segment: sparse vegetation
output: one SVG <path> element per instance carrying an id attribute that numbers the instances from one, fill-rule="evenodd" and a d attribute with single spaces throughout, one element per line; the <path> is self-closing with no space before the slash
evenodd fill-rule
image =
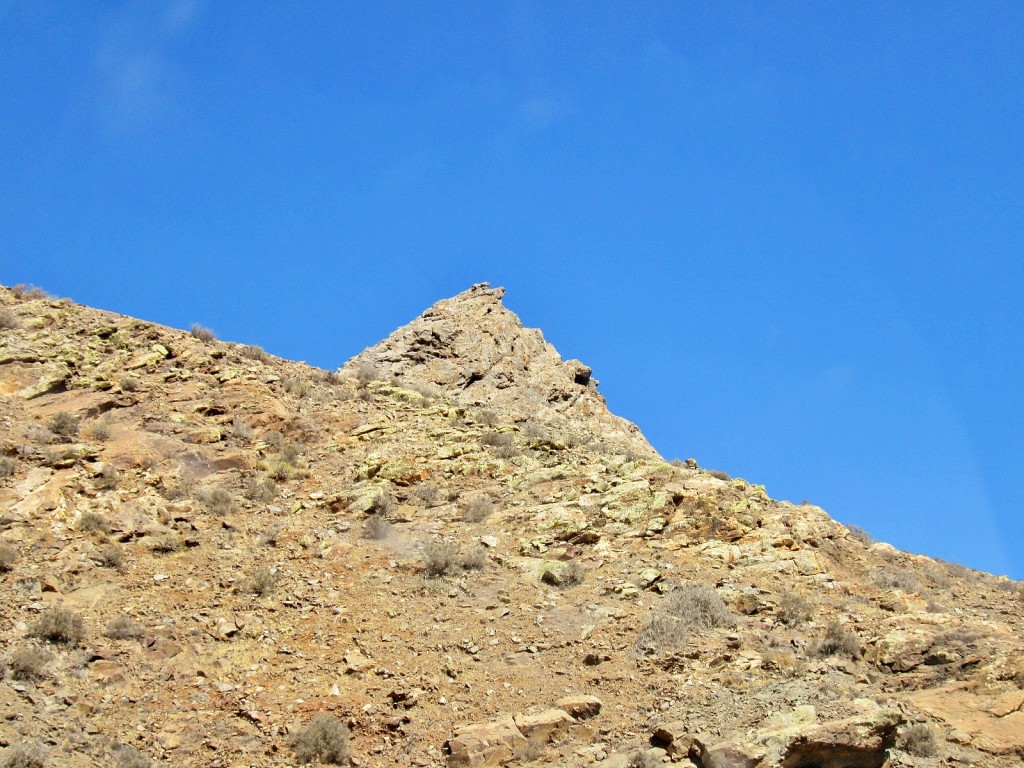
<path id="1" fill-rule="evenodd" d="M 93 422 L 89 427 L 89 434 L 92 439 L 102 442 L 104 442 L 108 440 L 110 436 L 110 429 L 109 422 L 104 419 Z"/>
<path id="2" fill-rule="evenodd" d="M 273 592 L 277 582 L 277 575 L 270 569 L 263 567 L 256 567 L 249 572 L 248 576 L 240 585 L 240 590 L 262 597 L 266 596 Z"/>
<path id="3" fill-rule="evenodd" d="M 532 441 L 541 441 L 550 439 L 546 427 L 539 421 L 531 419 L 524 424 L 522 430 L 524 437 Z"/>
<path id="4" fill-rule="evenodd" d="M 130 746 L 124 745 L 117 749 L 114 754 L 114 768 L 152 768 L 153 762 L 149 757 L 139 750 Z"/>
<path id="5" fill-rule="evenodd" d="M 47 291 L 37 286 L 30 284 L 17 284 L 11 290 L 17 298 L 30 300 L 33 299 L 51 299 L 52 297 Z"/>
<path id="6" fill-rule="evenodd" d="M 343 764 L 348 756 L 350 732 L 348 727 L 331 714 L 323 713 L 316 716 L 296 733 L 292 740 L 292 746 L 297 760 L 301 763 L 309 763 L 315 760 L 329 764 Z"/>
<path id="7" fill-rule="evenodd" d="M 855 525 L 846 526 L 849 533 L 854 539 L 866 546 L 869 546 L 874 543 L 873 537 L 862 527 Z"/>
<path id="8" fill-rule="evenodd" d="M 282 523 L 271 523 L 258 538 L 258 542 L 263 545 L 272 547 L 277 546 L 279 538 L 284 529 Z"/>
<path id="9" fill-rule="evenodd" d="M 30 636 L 55 644 L 74 645 L 80 642 L 85 636 L 84 620 L 70 609 L 54 608 L 44 612 L 37 621 L 32 624 L 29 629 Z"/>
<path id="10" fill-rule="evenodd" d="M 0 768 L 45 768 L 46 762 L 45 752 L 38 745 L 21 743 L 7 748 L 0 763 Z"/>
<path id="11" fill-rule="evenodd" d="M 712 470 L 707 470 L 707 474 L 717 479 L 728 482 L 732 479 L 729 474 L 724 471 L 715 469 L 710 469 Z"/>
<path id="12" fill-rule="evenodd" d="M 373 503 L 370 509 L 371 513 L 377 515 L 384 517 L 390 516 L 394 511 L 396 505 L 394 499 L 388 494 L 382 491 L 374 498 Z"/>
<path id="13" fill-rule="evenodd" d="M 136 639 L 140 637 L 144 634 L 144 629 L 138 622 L 127 616 L 121 616 L 107 623 L 104 633 L 108 638 L 121 640 L 128 639 Z"/>
<path id="14" fill-rule="evenodd" d="M 92 555 L 92 559 L 102 567 L 106 567 L 121 570 L 124 566 L 125 557 L 123 547 L 117 544 L 109 544 L 98 548 Z"/>
<path id="15" fill-rule="evenodd" d="M 4 478 L 12 476 L 14 474 L 17 464 L 14 458 L 7 456 L 0 456 L 0 478 Z"/>
<path id="16" fill-rule="evenodd" d="M 40 680 L 46 677 L 45 668 L 51 659 L 51 655 L 44 649 L 37 646 L 30 646 L 18 649 L 12 652 L 7 662 L 7 666 L 10 671 L 12 679 L 20 681 L 33 681 Z"/>
<path id="17" fill-rule="evenodd" d="M 279 491 L 276 483 L 273 478 L 266 476 L 248 476 L 243 482 L 243 486 L 246 497 L 255 502 L 268 502 L 277 497 Z"/>
<path id="18" fill-rule="evenodd" d="M 367 539 L 376 540 L 383 540 L 389 538 L 391 531 L 391 525 L 385 516 L 379 513 L 374 513 L 365 520 L 363 528 L 363 537 Z"/>
<path id="19" fill-rule="evenodd" d="M 813 611 L 813 606 L 807 599 L 793 592 L 787 592 L 782 595 L 778 605 L 777 616 L 781 622 L 789 626 L 797 626 L 806 622 L 811 618 Z"/>
<path id="20" fill-rule="evenodd" d="M 227 515 L 232 511 L 234 504 L 233 498 L 229 492 L 221 488 L 208 489 L 203 488 L 195 491 L 195 498 L 207 507 L 210 512 L 216 515 L 221 516 Z"/>
<path id="21" fill-rule="evenodd" d="M 20 327 L 20 322 L 16 315 L 13 312 L 6 308 L 0 308 L 0 330 L 5 330 L 16 329 Z"/>
<path id="22" fill-rule="evenodd" d="M 581 565 L 575 561 L 554 565 L 550 565 L 543 570 L 541 576 L 541 581 L 548 585 L 564 589 L 579 585 L 584 580 L 585 572 Z"/>
<path id="23" fill-rule="evenodd" d="M 908 569 L 895 567 L 877 570 L 874 575 L 875 582 L 879 586 L 886 589 L 898 589 L 905 592 L 915 592 L 919 591 L 920 585 L 916 575 Z"/>
<path id="24" fill-rule="evenodd" d="M 495 504 L 485 496 L 481 495 L 476 495 L 468 499 L 462 504 L 461 511 L 461 517 L 464 522 L 478 523 L 488 518 L 495 511 Z"/>
<path id="25" fill-rule="evenodd" d="M 714 628 L 731 626 L 735 624 L 735 618 L 716 591 L 709 586 L 685 584 L 675 588 L 665 596 L 661 606 L 655 610 L 638 636 L 636 647 L 641 652 L 661 652 L 671 650 L 684 644 L 692 634 Z"/>
<path id="26" fill-rule="evenodd" d="M 833 621 L 827 627 L 824 637 L 811 645 L 809 649 L 811 655 L 821 657 L 839 655 L 855 658 L 861 654 L 861 644 L 856 635 L 848 630 L 839 621 Z"/>
<path id="27" fill-rule="evenodd" d="M 380 380 L 381 376 L 375 368 L 367 363 L 362 363 L 357 368 L 354 375 L 358 386 L 361 389 L 366 388 L 372 382 Z"/>
<path id="28" fill-rule="evenodd" d="M 101 515 L 90 511 L 82 514 L 79 519 L 78 524 L 78 530 L 85 533 L 92 533 L 109 534 L 111 530 L 110 523 Z"/>
<path id="29" fill-rule="evenodd" d="M 151 550 L 155 553 L 162 554 L 168 554 L 182 551 L 185 547 L 184 542 L 180 536 L 173 532 L 167 532 L 154 538 L 150 546 Z"/>
<path id="30" fill-rule="evenodd" d="M 933 729 L 924 723 L 915 723 L 906 726 L 900 730 L 897 742 L 897 747 L 917 757 L 930 757 L 938 754 L 938 747 Z"/>
<path id="31" fill-rule="evenodd" d="M 12 570 L 18 557 L 18 551 L 14 548 L 5 544 L 0 544 L 0 572 L 8 572 Z"/>
<path id="32" fill-rule="evenodd" d="M 136 392 L 141 384 L 137 378 L 129 376 L 122 380 L 120 384 L 122 391 L 127 392 Z"/>
<path id="33" fill-rule="evenodd" d="M 57 440 L 67 442 L 73 440 L 77 437 L 79 428 L 79 420 L 72 415 L 66 412 L 61 412 L 52 417 L 49 424 L 50 431 Z"/>
<path id="34" fill-rule="evenodd" d="M 216 340 L 216 336 L 212 330 L 198 323 L 194 323 L 190 329 L 191 336 L 204 343 L 209 343 Z"/>
<path id="35" fill-rule="evenodd" d="M 435 541 L 427 544 L 424 549 L 424 571 L 426 576 L 430 578 L 438 578 L 449 574 L 458 567 L 458 550 L 456 546 L 448 542 L 440 541 Z"/>
<path id="36" fill-rule="evenodd" d="M 240 352 L 244 357 L 261 362 L 266 362 L 269 360 L 269 356 L 262 347 L 255 345 L 245 345 L 240 348 Z"/>
<path id="37" fill-rule="evenodd" d="M 504 449 L 514 447 L 514 437 L 512 433 L 508 432 L 488 431 L 480 435 L 480 444 L 489 447 L 497 449 Z"/>
<path id="38" fill-rule="evenodd" d="M 439 491 L 436 485 L 429 483 L 422 483 L 414 487 L 409 498 L 425 507 L 431 507 L 436 501 L 439 495 Z"/>
<path id="39" fill-rule="evenodd" d="M 485 567 L 487 559 L 487 550 L 481 545 L 476 545 L 468 551 L 460 556 L 459 564 L 463 570 L 481 570 Z"/>

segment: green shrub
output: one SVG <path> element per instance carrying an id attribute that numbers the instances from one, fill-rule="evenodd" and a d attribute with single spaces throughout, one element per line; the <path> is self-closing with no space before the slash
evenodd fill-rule
<path id="1" fill-rule="evenodd" d="M 80 642 L 85 636 L 85 629 L 83 619 L 69 609 L 54 608 L 44 612 L 37 621 L 32 624 L 29 630 L 29 635 L 55 644 L 74 645 Z"/>
<path id="2" fill-rule="evenodd" d="M 309 763 L 315 760 L 329 764 L 343 764 L 348 757 L 350 732 L 348 727 L 331 714 L 323 713 L 316 716 L 296 733 L 292 740 L 292 747 L 299 763 Z"/>

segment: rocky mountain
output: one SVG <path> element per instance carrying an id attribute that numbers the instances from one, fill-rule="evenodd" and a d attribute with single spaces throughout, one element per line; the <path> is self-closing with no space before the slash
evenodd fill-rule
<path id="1" fill-rule="evenodd" d="M 0 625 L 5 640 L 0 685 L 0 766 L 277 766 L 316 762 L 370 766 L 655 766 L 817 768 L 950 765 L 1017 766 L 1024 760 L 1024 590 L 1019 583 L 901 551 L 836 523 L 819 507 L 773 500 L 760 485 L 658 456 L 634 426 L 609 413 L 588 367 L 557 352 L 501 305 L 502 291 L 482 284 L 435 306 L 334 373 L 275 358 L 257 347 L 221 342 L 205 329 L 177 330 L 55 299 L 36 289 L 0 288 Z"/>

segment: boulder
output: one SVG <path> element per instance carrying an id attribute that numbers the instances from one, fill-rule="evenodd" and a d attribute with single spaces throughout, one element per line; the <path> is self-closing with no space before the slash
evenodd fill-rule
<path id="1" fill-rule="evenodd" d="M 488 723 L 470 725 L 457 729 L 454 736 L 445 743 L 449 767 L 462 766 L 490 766 L 499 765 L 515 756 L 516 751 L 526 746 L 527 740 L 520 731 L 512 717 L 508 717 Z"/>

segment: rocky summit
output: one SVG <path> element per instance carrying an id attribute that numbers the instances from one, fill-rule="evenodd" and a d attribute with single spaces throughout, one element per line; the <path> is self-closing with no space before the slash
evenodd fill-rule
<path id="1" fill-rule="evenodd" d="M 0 766 L 282 766 L 312 763 L 364 766 L 543 766 L 751 768 L 882 768 L 888 766 L 1020 766 L 1024 760 L 1024 588 L 1016 582 L 896 549 L 836 522 L 817 506 L 773 500 L 759 484 L 658 456 L 635 426 L 610 413 L 586 364 L 569 361 L 501 304 L 502 291 L 482 284 L 434 306 L 333 373 L 273 357 L 260 348 L 220 341 L 207 329 L 177 330 L 55 299 L 37 288 L 0 288 L 0 709 Z"/>

